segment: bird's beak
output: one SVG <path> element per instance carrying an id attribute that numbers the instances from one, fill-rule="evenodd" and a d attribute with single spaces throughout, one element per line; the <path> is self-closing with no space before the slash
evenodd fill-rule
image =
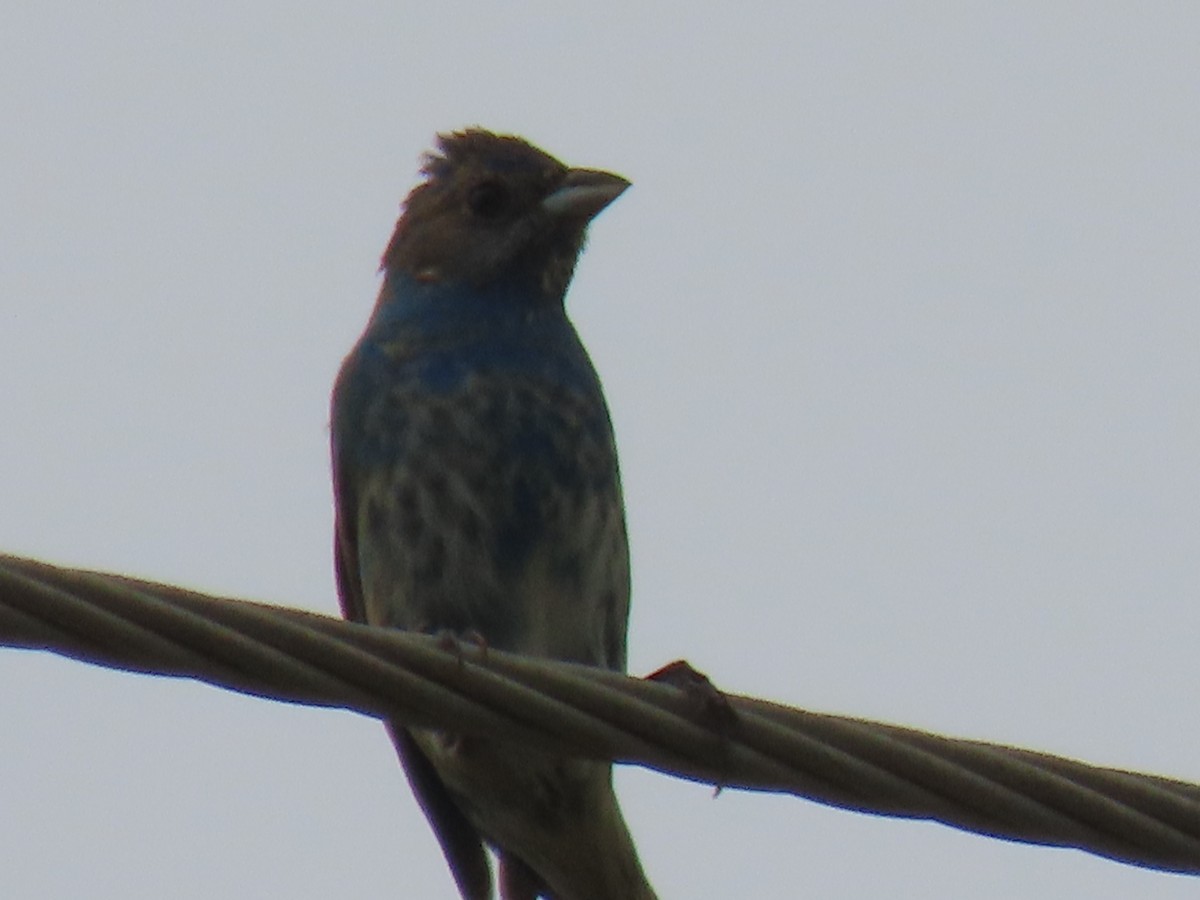
<path id="1" fill-rule="evenodd" d="M 621 176 L 605 171 L 585 169 L 569 169 L 560 185 L 542 201 L 542 208 L 554 218 L 571 218 L 589 221 L 599 213 L 629 187 L 631 182 Z"/>

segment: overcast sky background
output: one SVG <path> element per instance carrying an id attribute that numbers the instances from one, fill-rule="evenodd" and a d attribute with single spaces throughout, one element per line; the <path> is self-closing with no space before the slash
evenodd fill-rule
<path id="1" fill-rule="evenodd" d="M 475 123 L 524 135 L 569 163 L 621 171 L 635 186 L 597 220 L 567 304 L 606 384 L 623 464 L 634 563 L 631 669 L 640 674 L 683 655 L 729 691 L 1200 781 L 1200 42 L 1200 8 L 1193 3 L 823 3 L 733 4 L 197 3 L 44 4 L 6 8 L 0 44 L 0 550 L 334 613 L 327 419 L 328 387 L 374 302 L 377 260 L 434 132 Z M 39 653 L 0 650 L 0 895 L 16 898 L 452 898 L 452 883 L 380 726 L 367 718 L 255 700 L 193 683 L 120 674 Z M 1193 898 L 1200 883 L 1066 851 L 1021 847 L 929 824 L 867 817 L 780 796 L 724 792 L 622 768 L 618 792 L 661 897 Z"/>

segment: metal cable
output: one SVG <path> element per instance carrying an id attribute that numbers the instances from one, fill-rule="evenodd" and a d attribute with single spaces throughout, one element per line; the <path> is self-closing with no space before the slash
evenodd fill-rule
<path id="1" fill-rule="evenodd" d="M 343 708 L 465 734 L 530 743 L 549 750 L 636 764 L 716 786 L 789 793 L 831 805 L 887 816 L 929 819 L 974 832 L 1028 843 L 1074 847 L 1133 865 L 1200 875 L 1200 786 L 1150 775 L 1089 766 L 1072 760 L 999 745 L 953 739 L 887 724 L 808 712 L 747 697 L 718 694 L 701 681 L 687 688 L 577 665 L 525 658 L 486 648 L 357 624 L 297 610 L 198 594 L 180 588 L 101 573 L 65 569 L 22 558 L 0 556 L 0 645 L 46 650 L 103 666 L 201 680 L 241 692 L 296 703 Z"/>

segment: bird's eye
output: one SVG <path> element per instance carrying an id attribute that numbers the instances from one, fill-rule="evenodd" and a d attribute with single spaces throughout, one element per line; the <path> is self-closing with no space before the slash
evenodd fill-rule
<path id="1" fill-rule="evenodd" d="M 509 197 L 508 192 L 504 186 L 498 182 L 489 180 L 477 184 L 470 190 L 467 200 L 470 210 L 484 219 L 492 219 L 503 213 L 508 204 Z"/>

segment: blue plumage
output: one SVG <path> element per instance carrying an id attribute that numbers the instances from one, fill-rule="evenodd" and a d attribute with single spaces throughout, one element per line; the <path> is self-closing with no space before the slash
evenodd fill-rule
<path id="1" fill-rule="evenodd" d="M 332 408 L 339 590 L 347 618 L 424 632 L 477 635 L 500 649 L 624 670 L 629 587 L 628 551 L 615 445 L 600 382 L 562 304 L 588 222 L 629 185 L 617 175 L 568 167 L 519 139 L 472 130 L 443 136 L 424 165 L 425 180 L 412 191 L 384 258 L 385 279 L 368 327 L 338 374 Z M 612 792 L 609 765 L 554 757 L 521 748 L 393 725 L 391 729 L 411 783 L 442 845 L 464 899 L 491 897 L 491 878 L 481 845 L 490 844 L 501 858 L 500 889 L 506 900 L 544 896 L 562 899 L 652 898 Z"/>

